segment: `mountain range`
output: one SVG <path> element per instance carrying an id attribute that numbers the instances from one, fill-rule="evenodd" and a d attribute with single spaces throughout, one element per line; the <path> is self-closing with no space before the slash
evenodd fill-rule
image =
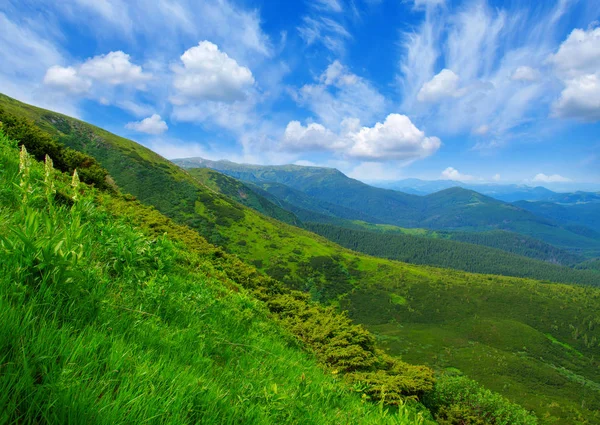
<path id="1" fill-rule="evenodd" d="M 277 166 L 262 166 L 232 163 L 228 161 L 211 161 L 200 158 L 174 159 L 176 164 L 189 169 L 207 167 L 226 174 L 258 187 L 280 201 L 282 207 L 296 214 L 301 220 L 339 224 L 337 219 L 358 220 L 403 227 L 471 231 L 505 230 L 533 237 L 565 249 L 593 256 L 600 252 L 600 234 L 594 230 L 595 223 L 592 218 L 597 204 L 576 205 L 589 220 L 563 220 L 557 215 L 540 215 L 518 204 L 507 203 L 468 189 L 452 187 L 424 196 L 420 196 L 389 189 L 378 188 L 348 177 L 336 169 L 293 165 Z"/>

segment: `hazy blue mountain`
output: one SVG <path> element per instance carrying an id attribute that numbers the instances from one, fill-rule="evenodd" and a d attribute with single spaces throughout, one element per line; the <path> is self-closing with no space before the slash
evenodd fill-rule
<path id="1" fill-rule="evenodd" d="M 369 182 L 374 186 L 401 191 L 412 194 L 423 195 L 434 193 L 452 187 L 459 187 L 475 191 L 505 202 L 514 202 L 523 200 L 528 201 L 543 201 L 567 203 L 592 202 L 600 202 L 600 192 L 585 192 L 581 191 L 563 192 L 558 192 L 543 186 L 533 186 L 513 184 L 496 184 L 490 183 L 482 184 L 468 183 L 450 180 L 436 180 L 430 181 L 411 178 L 392 182 L 388 181 Z M 562 184 L 562 188 L 569 188 L 569 186 Z M 580 186 L 571 186 L 572 189 Z M 591 184 L 590 188 L 596 187 Z"/>

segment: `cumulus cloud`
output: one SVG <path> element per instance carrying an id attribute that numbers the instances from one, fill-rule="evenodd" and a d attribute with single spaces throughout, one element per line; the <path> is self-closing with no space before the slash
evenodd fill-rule
<path id="1" fill-rule="evenodd" d="M 556 53 L 549 56 L 548 62 L 554 65 L 558 74 L 567 78 L 572 78 L 596 73 L 599 69 L 600 63 L 600 27 L 586 31 L 579 29 L 573 30 L 567 38 L 561 45 Z"/>
<path id="2" fill-rule="evenodd" d="M 149 74 L 144 72 L 141 66 L 132 63 L 129 55 L 121 51 L 115 51 L 107 54 L 98 56 L 91 58 L 79 65 L 64 67 L 56 65 L 51 67 L 47 70 L 43 80 L 44 84 L 71 94 L 84 94 L 90 91 L 93 84 L 120 85 L 129 85 L 138 89 L 145 89 L 145 83 L 153 77 Z"/>
<path id="3" fill-rule="evenodd" d="M 174 104 L 184 104 L 190 101 L 213 101 L 229 103 L 245 99 L 247 95 L 247 89 L 251 87 L 255 81 L 251 71 L 247 67 L 241 66 L 232 58 L 225 53 L 220 51 L 218 46 L 208 41 L 201 41 L 199 45 L 188 49 L 181 57 L 182 65 L 174 68 L 175 76 L 173 85 L 177 93 L 172 100 Z"/>
<path id="4" fill-rule="evenodd" d="M 600 120 L 600 73 L 596 74 L 586 75 L 574 79 L 566 80 L 564 89 L 561 93 L 560 97 L 553 105 L 553 115 L 558 117 L 571 118 L 577 118 L 589 121 L 595 121 Z"/>
<path id="5" fill-rule="evenodd" d="M 128 123 L 125 127 L 132 130 L 143 133 L 155 135 L 161 134 L 167 131 L 168 127 L 165 121 L 157 114 L 153 114 L 153 115 L 142 120 L 138 122 L 132 122 Z"/>
<path id="6" fill-rule="evenodd" d="M 304 126 L 298 121 L 291 121 L 287 126 L 280 147 L 285 150 L 295 152 L 336 149 L 336 146 L 340 145 L 338 136 L 320 124 L 312 123 Z"/>
<path id="7" fill-rule="evenodd" d="M 570 179 L 557 174 L 549 175 L 547 175 L 543 173 L 538 173 L 533 179 L 534 182 L 550 183 L 563 182 L 568 182 L 573 181 Z"/>
<path id="8" fill-rule="evenodd" d="M 523 81 L 530 82 L 537 81 L 540 77 L 539 71 L 528 66 L 519 66 L 514 72 L 511 77 L 512 80 L 517 81 Z"/>
<path id="9" fill-rule="evenodd" d="M 363 127 L 356 133 L 350 133 L 349 138 L 354 142 L 348 153 L 352 157 L 368 160 L 410 160 L 424 158 L 436 152 L 442 144 L 438 137 L 426 137 L 424 132 L 418 129 L 407 116 L 398 114 L 389 114 L 384 123 L 378 123 L 373 127 Z"/>
<path id="10" fill-rule="evenodd" d="M 552 113 L 554 117 L 576 118 L 588 121 L 595 121 L 600 120 L 600 27 L 586 31 L 576 28 L 560 46 L 557 52 L 549 57 L 548 62 L 554 65 L 557 76 L 563 80 L 564 88 L 559 97 L 552 106 Z"/>
<path id="11" fill-rule="evenodd" d="M 152 78 L 149 74 L 143 72 L 142 67 L 131 62 L 130 56 L 122 51 L 114 51 L 104 55 L 97 56 L 88 60 L 81 65 L 79 69 L 78 74 L 83 77 L 87 77 L 93 80 L 106 83 L 112 85 L 131 85 L 143 89 L 147 81 Z"/>
<path id="12" fill-rule="evenodd" d="M 465 93 L 459 89 L 459 83 L 460 79 L 459 76 L 449 69 L 444 69 L 423 85 L 418 94 L 417 99 L 422 102 L 437 102 L 445 98 L 452 97 L 458 97 Z"/>
<path id="13" fill-rule="evenodd" d="M 501 175 L 499 173 L 495 174 L 492 178 L 492 180 L 497 182 L 501 180 Z"/>
<path id="14" fill-rule="evenodd" d="M 448 167 L 441 173 L 440 178 L 445 180 L 462 181 L 470 181 L 474 179 L 475 178 L 471 175 L 461 173 L 456 169 L 452 167 Z"/>
<path id="15" fill-rule="evenodd" d="M 45 85 L 52 87 L 71 94 L 80 95 L 88 92 L 92 85 L 91 81 L 80 76 L 75 68 L 71 67 L 52 66 L 47 71 L 44 77 L 43 81 Z"/>
<path id="16" fill-rule="evenodd" d="M 287 127 L 280 148 L 285 150 L 298 151 L 321 150 L 331 151 L 346 157 L 375 162 L 402 160 L 410 161 L 430 156 L 438 150 L 441 145 L 440 139 L 436 137 L 428 137 L 412 123 L 407 116 L 398 114 L 390 114 L 383 123 L 378 123 L 371 127 L 358 127 L 356 120 L 347 120 L 341 133 L 337 134 L 319 124 L 311 124 L 304 126 L 296 121 L 290 122 Z"/>

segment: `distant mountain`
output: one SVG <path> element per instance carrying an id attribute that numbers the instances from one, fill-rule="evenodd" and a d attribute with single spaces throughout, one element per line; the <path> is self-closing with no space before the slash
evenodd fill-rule
<path id="1" fill-rule="evenodd" d="M 600 250 L 600 236 L 578 229 L 569 229 L 550 218 L 540 217 L 522 208 L 464 188 L 452 187 L 424 196 L 420 196 L 389 189 L 377 188 L 346 176 L 336 169 L 293 165 L 269 166 L 238 164 L 228 161 L 211 161 L 200 158 L 186 158 L 172 161 L 185 168 L 208 167 L 255 185 L 279 199 L 282 207 L 294 212 L 301 220 L 340 224 L 323 218 L 332 217 L 381 223 L 410 228 L 421 227 L 433 229 L 479 231 L 500 230 L 512 231 L 537 238 L 559 247 L 577 251 L 591 251 L 592 256 Z M 306 213 L 320 214 L 315 220 L 310 219 Z M 551 192 L 541 188 L 538 192 Z"/>
<path id="2" fill-rule="evenodd" d="M 392 182 L 371 182 L 373 186 L 401 191 L 412 194 L 423 195 L 434 193 L 452 187 L 460 187 L 478 192 L 505 202 L 512 202 L 524 200 L 529 201 L 546 201 L 566 203 L 595 202 L 600 202 L 600 192 L 584 192 L 580 191 L 564 193 L 554 191 L 542 186 L 532 186 L 512 184 L 505 185 L 488 183 L 486 184 L 471 184 L 458 181 L 446 180 L 436 180 L 430 181 L 411 178 Z"/>
<path id="3" fill-rule="evenodd" d="M 520 201 L 513 204 L 519 207 L 527 210 L 539 216 L 575 226 L 582 226 L 590 228 L 600 232 L 600 202 L 579 203 L 571 204 L 561 204 L 554 202 L 534 202 Z"/>

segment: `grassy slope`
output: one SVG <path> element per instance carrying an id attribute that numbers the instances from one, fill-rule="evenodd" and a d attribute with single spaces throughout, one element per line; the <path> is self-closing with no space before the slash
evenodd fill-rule
<path id="1" fill-rule="evenodd" d="M 414 235 L 392 234 L 386 234 L 361 230 L 352 230 L 341 227 L 322 224 L 315 224 L 307 223 L 306 228 L 332 241 L 350 249 L 379 257 L 392 259 L 415 264 L 421 264 L 456 269 L 471 272 L 530 278 L 565 283 L 573 283 L 600 286 L 600 280 L 595 273 L 577 270 L 524 257 L 492 248 L 450 240 L 427 238 Z"/>
<path id="2" fill-rule="evenodd" d="M 192 176 L 203 183 L 208 187 L 236 201 L 261 213 L 275 219 L 292 225 L 301 226 L 300 220 L 291 212 L 287 211 L 268 199 L 256 193 L 246 185 L 240 181 L 236 181 L 232 185 L 230 180 L 224 178 L 224 175 L 207 168 L 200 168 L 198 169 L 190 169 L 189 172 Z"/>
<path id="3" fill-rule="evenodd" d="M 395 412 L 367 403 L 342 383 L 341 377 L 317 365 L 295 337 L 278 325 L 262 304 L 233 282 L 223 270 L 222 256 L 211 255 L 218 251 L 199 238 L 200 250 L 164 236 L 152 237 L 134 222 L 138 218 L 114 213 L 108 206 L 120 202 L 106 194 L 98 194 L 101 205 L 94 201 L 94 193 L 78 191 L 79 201 L 64 203 L 76 193 L 59 173 L 50 179 L 61 194 L 62 204 L 48 200 L 42 165 L 32 164 L 29 179 L 19 176 L 19 152 L 0 134 L 0 272 L 0 423 L 70 423 L 93 424 L 137 423 L 176 424 L 240 424 L 304 423 L 311 424 L 413 424 L 418 422 L 417 413 L 407 406 Z M 148 208 L 138 205 L 137 212 L 149 213 Z"/>
<path id="4" fill-rule="evenodd" d="M 313 207 L 302 199 L 284 193 L 282 199 L 295 207 L 322 213 L 319 209 L 319 202 L 333 203 L 352 211 L 374 218 L 365 220 L 359 216 L 335 215 L 340 218 L 353 219 L 384 223 L 405 227 L 424 227 L 434 229 L 452 229 L 473 231 L 506 230 L 531 236 L 566 249 L 591 251 L 596 252 L 600 250 L 600 238 L 567 228 L 546 218 L 537 216 L 528 211 L 469 190 L 456 187 L 425 196 L 419 196 L 373 187 L 347 177 L 335 169 L 289 165 L 281 166 L 265 166 L 238 164 L 226 161 L 212 161 L 190 158 L 174 161 L 187 168 L 202 166 L 212 168 L 239 179 L 255 184 L 274 183 L 286 185 L 315 199 Z M 282 189 L 265 187 L 276 196 L 282 196 Z"/>
<path id="5" fill-rule="evenodd" d="M 357 321 L 364 323 L 379 333 L 392 352 L 403 353 L 405 358 L 418 363 L 423 361 L 440 368 L 454 366 L 538 413 L 546 423 L 566 423 L 581 414 L 592 423 L 599 423 L 600 394 L 592 384 L 583 386 L 581 382 L 600 382 L 598 360 L 593 357 L 598 350 L 600 327 L 596 313 L 600 304 L 600 291 L 587 288 L 545 284 L 529 280 L 469 274 L 427 267 L 414 266 L 353 253 L 303 230 L 280 223 L 230 201 L 208 190 L 176 167 L 140 146 L 82 123 L 52 114 L 55 122 L 65 121 L 80 134 L 93 133 L 97 143 L 83 143 L 85 151 L 95 156 L 111 173 L 120 186 L 150 204 L 156 199 L 140 183 L 131 182 L 132 169 L 137 170 L 157 191 L 163 183 L 176 201 L 161 199 L 155 206 L 178 221 L 192 225 L 212 239 L 218 239 L 225 248 L 292 285 L 306 289 L 323 301 L 339 299 Z M 48 113 L 37 109 L 37 121 L 47 126 Z"/>

